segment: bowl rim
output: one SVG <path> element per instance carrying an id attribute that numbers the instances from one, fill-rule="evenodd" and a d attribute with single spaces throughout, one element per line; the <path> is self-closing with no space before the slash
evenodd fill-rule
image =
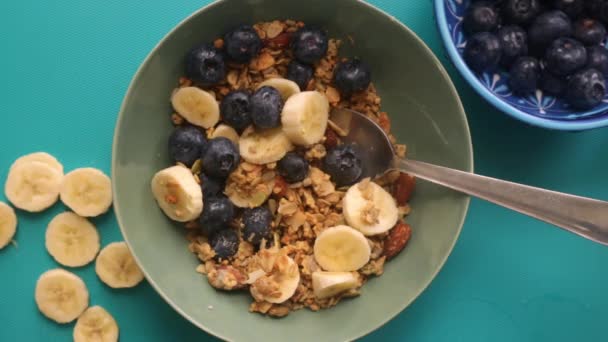
<path id="1" fill-rule="evenodd" d="M 135 90 L 135 85 L 140 79 L 142 70 L 149 64 L 152 58 L 169 37 L 173 35 L 179 28 L 202 13 L 229 0 L 216 0 L 196 10 L 171 28 L 147 55 L 136 71 L 123 98 L 116 121 L 112 149 L 112 162 L 111 169 L 113 193 L 117 193 L 115 179 L 117 168 L 118 133 L 121 128 L 125 112 L 127 101 Z M 369 10 L 376 12 L 408 32 L 423 48 L 426 53 L 435 63 L 440 74 L 444 77 L 450 91 L 456 100 L 464 127 L 468 158 L 466 172 L 474 172 L 474 153 L 468 120 L 463 105 L 456 88 L 448 73 L 437 57 L 424 41 L 412 30 L 392 15 L 362 0 L 351 0 L 363 5 Z M 353 340 L 359 339 L 379 329 L 407 308 L 424 292 L 436 277 L 451 254 L 463 228 L 470 206 L 470 196 L 463 196 L 464 205 L 461 218 L 454 236 L 448 247 L 448 251 L 436 267 L 428 281 L 416 290 L 410 301 L 405 301 L 393 311 L 387 313 L 385 319 L 376 326 L 367 330 L 360 331 L 348 339 Z M 140 267 L 146 279 L 151 286 L 166 303 L 184 318 L 198 328 L 215 337 L 223 340 L 230 341 L 227 337 L 193 318 L 181 309 L 163 290 L 154 280 L 143 266 L 139 258 L 133 249 L 122 221 L 121 210 L 118 198 L 114 198 L 113 208 L 120 231 L 136 262 Z"/>
<path id="2" fill-rule="evenodd" d="M 497 98 L 497 96 L 487 89 L 469 68 L 461 57 L 452 41 L 446 18 L 445 5 L 446 0 L 434 0 L 434 6 L 435 18 L 443 44 L 448 53 L 449 58 L 458 71 L 471 87 L 489 103 L 502 112 L 514 118 L 532 125 L 549 129 L 569 131 L 579 131 L 593 129 L 603 127 L 608 125 L 608 114 L 601 116 L 568 121 L 543 118 L 529 114 L 516 108 Z"/>

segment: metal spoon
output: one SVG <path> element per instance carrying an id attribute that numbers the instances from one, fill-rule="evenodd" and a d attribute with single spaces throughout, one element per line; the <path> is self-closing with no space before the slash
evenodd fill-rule
<path id="1" fill-rule="evenodd" d="M 390 170 L 398 170 L 469 195 L 477 197 L 547 222 L 584 237 L 608 246 L 608 202 L 552 191 L 510 182 L 408 159 L 398 158 L 388 137 L 378 125 L 363 114 L 343 109 L 333 109 L 329 118 L 339 131 L 342 141 L 356 143 L 362 151 L 362 157 L 366 175 L 372 177 L 382 174 Z"/>

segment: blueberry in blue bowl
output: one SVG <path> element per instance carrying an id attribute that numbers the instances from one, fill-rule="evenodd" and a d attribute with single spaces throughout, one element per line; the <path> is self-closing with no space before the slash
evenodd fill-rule
<path id="1" fill-rule="evenodd" d="M 494 70 L 498 65 L 501 59 L 502 53 L 502 47 L 497 36 L 488 32 L 480 32 L 472 36 L 469 40 L 463 54 L 465 60 L 471 69 L 477 72 L 482 72 L 488 70 Z"/>
<path id="2" fill-rule="evenodd" d="M 521 57 L 516 60 L 511 67 L 509 74 L 509 84 L 512 90 L 517 93 L 523 95 L 531 93 L 537 89 L 540 75 L 540 65 L 537 59 L 529 56 Z"/>
<path id="3" fill-rule="evenodd" d="M 561 76 L 568 76 L 579 70 L 587 64 L 587 51 L 581 43 L 573 39 L 567 38 L 559 38 L 554 40 L 546 51 L 545 60 L 546 68 L 553 74 Z"/>

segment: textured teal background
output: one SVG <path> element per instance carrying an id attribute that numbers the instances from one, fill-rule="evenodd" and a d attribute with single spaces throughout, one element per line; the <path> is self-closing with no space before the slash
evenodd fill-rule
<path id="1" fill-rule="evenodd" d="M 122 0 L 23 0 L 0 2 L 0 66 L 1 70 L 0 181 L 5 178 L 9 166 L 17 156 L 42 149 L 56 155 L 68 170 L 83 166 L 98 167 L 109 173 L 113 130 L 120 104 L 132 76 L 149 51 L 179 21 L 210 1 Z M 367 337 L 365 341 L 605 341 L 605 320 L 608 315 L 608 271 L 608 249 L 533 220 L 474 199 L 461 238 L 443 270 L 427 291 L 408 309 L 384 327 Z M 478 173 L 587 196 L 608 200 L 607 158 L 608 130 L 577 133 L 550 132 L 526 126 L 495 111 L 477 97 L 447 63 L 434 25 L 430 0 L 377 0 L 371 2 L 395 16 L 419 34 L 444 62 L 458 87 L 470 119 Z M 37 310 L 33 298 L 35 282 L 40 273 L 56 266 L 44 249 L 44 230 L 50 219 L 65 208 L 57 204 L 53 209 L 37 216 L 19 212 L 18 246 L 0 250 L 0 341 L 69 341 L 73 325 L 59 326 L 44 318 Z M 212 341 L 211 337 L 181 318 L 145 283 L 132 290 L 114 291 L 98 282 L 91 265 L 74 271 L 85 279 L 91 293 L 91 303 L 105 306 L 120 324 L 122 341 Z M 121 239 L 114 216 L 110 214 L 95 220 L 104 244 Z M 235 330 L 240 328 L 235 317 Z"/>

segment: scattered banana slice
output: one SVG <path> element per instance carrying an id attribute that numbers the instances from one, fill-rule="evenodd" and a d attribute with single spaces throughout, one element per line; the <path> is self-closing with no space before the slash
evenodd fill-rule
<path id="1" fill-rule="evenodd" d="M 101 171 L 94 168 L 78 168 L 66 174 L 61 185 L 60 196 L 62 202 L 77 214 L 83 217 L 95 217 L 107 212 L 112 203 L 112 195 L 111 182 L 110 178 Z"/>
<path id="2" fill-rule="evenodd" d="M 239 141 L 239 146 L 240 154 L 245 161 L 255 164 L 266 164 L 278 161 L 288 152 L 294 147 L 281 128 L 275 128 L 264 130 L 256 130 L 250 125 L 242 134 Z"/>
<path id="3" fill-rule="evenodd" d="M 361 284 L 357 275 L 350 272 L 327 272 L 317 271 L 312 273 L 312 284 L 314 293 L 317 298 L 322 299 L 331 297 L 345 291 L 359 287 Z"/>
<path id="4" fill-rule="evenodd" d="M 68 323 L 76 319 L 87 308 L 89 300 L 89 293 L 87 287 L 80 277 L 72 273 L 62 269 L 53 269 L 42 274 L 37 281 L 35 292 L 35 300 L 39 309 L 46 317 L 59 323 Z"/>
<path id="5" fill-rule="evenodd" d="M 364 266 L 370 260 L 371 249 L 367 240 L 362 233 L 350 227 L 342 225 L 326 229 L 317 236 L 314 246 L 314 256 L 316 261 L 324 270 L 331 271 L 342 271 L 346 272 L 355 271 Z"/>
<path id="6" fill-rule="evenodd" d="M 190 169 L 178 165 L 159 171 L 153 178 L 151 184 L 152 191 L 159 206 L 166 215 L 173 220 L 180 222 L 187 222 L 198 218 L 202 212 L 203 206 L 203 194 L 200 186 L 196 181 Z"/>
<path id="7" fill-rule="evenodd" d="M 0 249 L 4 248 L 7 245 L 11 242 L 16 232 L 17 224 L 17 218 L 13 208 L 4 202 L 0 202 Z"/>
<path id="8" fill-rule="evenodd" d="M 281 95 L 284 102 L 290 97 L 295 94 L 300 93 L 300 89 L 298 85 L 294 82 L 290 80 L 282 78 L 271 78 L 259 84 L 257 88 L 264 86 L 270 86 L 278 90 Z"/>
<path id="9" fill-rule="evenodd" d="M 21 163 L 25 163 L 33 161 L 41 162 L 51 167 L 60 173 L 63 174 L 64 171 L 63 166 L 56 158 L 49 154 L 44 152 L 35 152 L 21 157 L 17 159 L 14 163 L 14 165 Z"/>
<path id="10" fill-rule="evenodd" d="M 171 101 L 174 108 L 182 117 L 192 124 L 200 127 L 209 128 L 215 126 L 219 120 L 220 116 L 219 106 L 214 96 L 207 92 L 196 87 L 183 87 L 175 91 L 171 98 Z"/>
<path id="11" fill-rule="evenodd" d="M 28 161 L 15 162 L 11 167 L 5 185 L 5 194 L 9 201 L 16 207 L 29 212 L 40 212 L 50 207 L 57 201 L 63 176 L 63 174 L 54 167 L 45 162 L 32 160 Z"/>
<path id="12" fill-rule="evenodd" d="M 94 260 L 100 248 L 100 237 L 94 225 L 84 218 L 70 212 L 65 212 L 56 216 L 49 224 L 46 233 L 46 248 L 49 253 L 59 264 L 70 267 L 79 267 L 87 264 Z"/>
<path id="13" fill-rule="evenodd" d="M 87 309 L 78 319 L 74 327 L 73 334 L 74 342 L 114 342 L 118 341 L 119 329 L 115 320 L 106 310 L 99 306 L 92 306 Z"/>
<path id="14" fill-rule="evenodd" d="M 329 112 L 329 103 L 327 97 L 321 93 L 316 91 L 305 91 L 291 96 L 286 102 L 282 111 L 281 117 L 283 130 L 291 142 L 297 145 L 308 146 L 312 145 L 320 141 L 324 137 L 328 122 Z"/>
<path id="15" fill-rule="evenodd" d="M 261 250 L 258 255 L 267 260 L 266 265 L 265 275 L 261 276 L 260 273 L 256 275 L 257 279 L 251 284 L 250 291 L 253 297 L 258 301 L 264 301 L 278 304 L 284 302 L 293 296 L 300 282 L 300 274 L 298 266 L 292 258 L 280 252 L 275 248 L 269 249 Z M 266 257 L 264 254 L 268 254 Z"/>
<path id="16" fill-rule="evenodd" d="M 346 222 L 354 228 L 369 236 L 383 233 L 395 226 L 399 217 L 399 212 L 395 201 L 391 194 L 378 185 L 367 178 L 349 188 L 343 200 L 343 212 Z"/>
<path id="17" fill-rule="evenodd" d="M 102 282 L 113 288 L 130 288 L 135 286 L 143 280 L 144 276 L 141 270 L 135 261 L 128 247 L 125 242 L 115 242 L 108 245 L 102 249 L 97 258 L 95 268 L 97 274 Z"/>
<path id="18" fill-rule="evenodd" d="M 210 137 L 212 139 L 219 137 L 224 137 L 228 139 L 234 143 L 237 147 L 239 144 L 239 136 L 235 129 L 225 124 L 220 124 L 214 129 Z"/>

